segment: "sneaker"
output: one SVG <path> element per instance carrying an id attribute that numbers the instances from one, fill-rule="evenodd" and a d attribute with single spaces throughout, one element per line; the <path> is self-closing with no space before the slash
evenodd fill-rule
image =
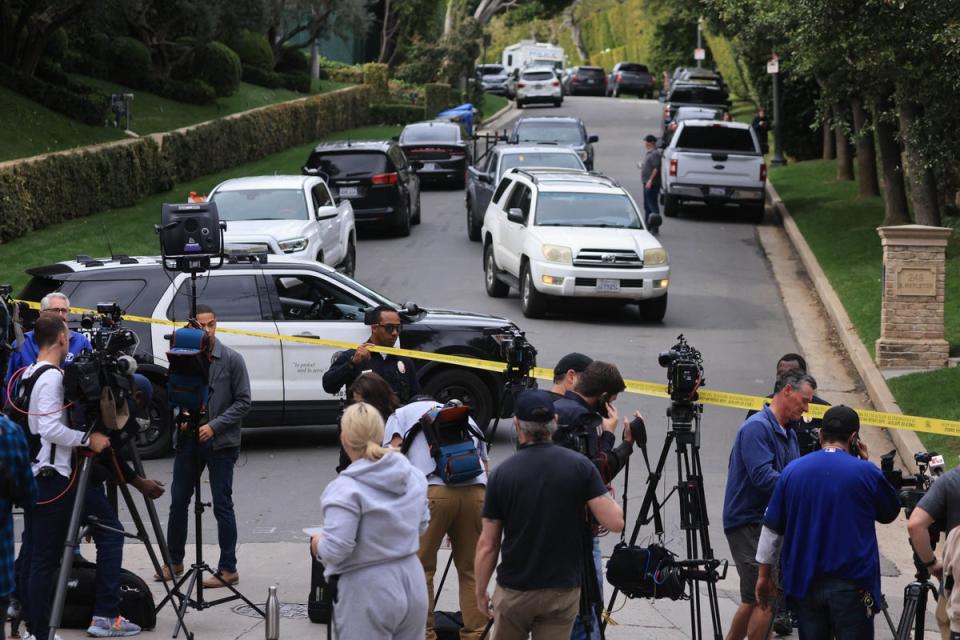
<path id="1" fill-rule="evenodd" d="M 171 581 L 181 578 L 184 572 L 184 564 L 174 564 L 172 573 L 169 566 L 164 566 L 162 570 L 162 574 L 154 574 L 154 581 L 158 582 Z"/>
<path id="2" fill-rule="evenodd" d="M 90 625 L 87 630 L 88 635 L 95 637 L 125 637 L 137 635 L 141 632 L 141 628 L 137 625 L 118 615 L 114 620 L 106 617 L 94 616 Z"/>
<path id="3" fill-rule="evenodd" d="M 774 632 L 779 636 L 791 635 L 793 627 L 790 612 L 786 610 L 778 610 L 774 616 L 773 627 Z"/>
<path id="4" fill-rule="evenodd" d="M 19 601 L 15 598 L 11 598 L 8 604 L 6 612 L 6 620 L 11 621 L 20 618 L 21 606 Z"/>

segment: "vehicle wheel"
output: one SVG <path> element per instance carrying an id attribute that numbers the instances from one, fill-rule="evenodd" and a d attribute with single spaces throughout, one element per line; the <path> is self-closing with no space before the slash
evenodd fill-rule
<path id="1" fill-rule="evenodd" d="M 416 205 L 414 213 L 411 219 L 411 224 L 415 225 L 419 225 L 421 222 L 421 214 L 422 210 L 420 196 L 419 192 L 418 192 Z"/>
<path id="2" fill-rule="evenodd" d="M 765 208 L 763 204 L 759 205 L 744 205 L 742 208 L 743 214 L 747 221 L 754 224 L 761 224 L 763 221 L 765 213 Z"/>
<path id="3" fill-rule="evenodd" d="M 562 105 L 563 101 L 561 100 L 557 100 L 553 102 L 554 107 L 559 107 Z"/>
<path id="4" fill-rule="evenodd" d="M 472 202 L 468 198 L 466 205 L 467 228 L 468 238 L 472 241 L 479 241 L 481 233 L 481 226 L 476 224 L 474 219 Z"/>
<path id="5" fill-rule="evenodd" d="M 664 294 L 663 296 L 647 300 L 638 301 L 639 310 L 645 321 L 654 322 L 661 322 L 664 318 L 667 306 L 667 302 L 668 294 Z"/>
<path id="6" fill-rule="evenodd" d="M 338 271 L 351 278 L 354 277 L 356 269 L 356 249 L 354 241 L 351 239 L 348 243 L 345 257 L 338 267 Z"/>
<path id="7" fill-rule="evenodd" d="M 679 203 L 676 197 L 665 194 L 663 202 L 663 213 L 665 217 L 676 217 L 679 213 Z"/>
<path id="8" fill-rule="evenodd" d="M 522 101 L 518 100 L 516 102 L 517 109 L 524 109 L 524 105 Z"/>
<path id="9" fill-rule="evenodd" d="M 159 385 L 154 384 L 151 405 L 149 409 L 149 418 L 138 419 L 139 432 L 136 438 L 136 445 L 140 456 L 144 459 L 153 459 L 165 456 L 172 450 L 172 415 L 166 401 L 166 389 Z"/>
<path id="10" fill-rule="evenodd" d="M 521 304 L 521 310 L 525 317 L 532 318 L 538 318 L 543 316 L 547 309 L 547 296 L 537 291 L 533 284 L 531 271 L 528 265 L 524 265 L 521 275 L 521 286 L 520 290 Z"/>
<path id="11" fill-rule="evenodd" d="M 394 230 L 395 234 L 399 237 L 406 237 L 410 235 L 411 219 L 411 213 L 409 200 L 404 210 L 400 215 L 400 219 L 395 223 Z"/>
<path id="12" fill-rule="evenodd" d="M 454 368 L 444 368 L 432 374 L 423 386 L 423 391 L 439 403 L 444 403 L 455 398 L 471 408 L 474 419 L 480 428 L 484 429 L 492 416 L 496 411 L 491 393 L 487 386 L 480 377 L 470 371 Z"/>
<path id="13" fill-rule="evenodd" d="M 505 283 L 499 280 L 496 276 L 498 270 L 496 264 L 493 249 L 491 244 L 487 244 L 484 253 L 484 264 L 485 286 L 488 296 L 496 298 L 506 297 L 509 292 L 509 286 Z"/>

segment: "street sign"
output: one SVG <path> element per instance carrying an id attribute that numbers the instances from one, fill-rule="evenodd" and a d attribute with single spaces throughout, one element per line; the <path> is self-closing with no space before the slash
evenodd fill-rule
<path id="1" fill-rule="evenodd" d="M 695 48 L 694 55 L 694 59 L 698 61 L 705 60 L 705 48 Z"/>
<path id="2" fill-rule="evenodd" d="M 778 56 L 774 55 L 767 63 L 767 74 L 779 74 L 779 60 Z"/>

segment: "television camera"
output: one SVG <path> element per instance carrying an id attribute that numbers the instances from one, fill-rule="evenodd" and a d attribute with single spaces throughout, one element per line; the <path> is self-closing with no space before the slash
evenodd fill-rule
<path id="1" fill-rule="evenodd" d="M 668 412 L 674 430 L 689 431 L 702 411 L 702 405 L 696 404 L 698 397 L 697 391 L 705 382 L 701 352 L 690 345 L 681 333 L 676 344 L 658 355 L 658 361 L 661 366 L 667 369 L 668 391 L 672 404 Z"/>
<path id="2" fill-rule="evenodd" d="M 918 469 L 916 474 L 904 474 L 902 470 L 894 468 L 894 459 L 896 455 L 896 450 L 892 450 L 881 457 L 881 470 L 886 480 L 900 492 L 900 500 L 908 519 L 918 502 L 929 489 L 933 482 L 943 473 L 945 465 L 944 457 L 934 452 L 918 452 L 913 455 Z"/>

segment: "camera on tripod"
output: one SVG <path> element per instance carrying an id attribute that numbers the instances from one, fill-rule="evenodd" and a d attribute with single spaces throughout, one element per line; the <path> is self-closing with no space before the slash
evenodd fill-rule
<path id="1" fill-rule="evenodd" d="M 667 369 L 668 385 L 668 392 L 673 402 L 695 402 L 697 398 L 696 390 L 704 383 L 704 372 L 701 353 L 687 342 L 682 333 L 678 337 L 678 341 L 669 351 L 661 352 L 658 356 L 658 361 L 661 366 Z"/>
<path id="2" fill-rule="evenodd" d="M 723 561 L 715 559 L 680 560 L 675 554 L 662 545 L 654 543 L 644 547 L 630 546 L 620 543 L 607 566 L 607 580 L 629 598 L 644 598 L 677 600 L 689 598 L 686 587 L 689 581 L 700 581 L 715 582 L 724 578 L 726 574 L 725 567 L 722 575 L 716 571 L 724 565 Z"/>
<path id="3" fill-rule="evenodd" d="M 933 452 L 918 452 L 914 454 L 914 459 L 917 464 L 918 470 L 916 474 L 904 474 L 902 470 L 894 468 L 894 459 L 896 455 L 896 450 L 892 450 L 881 457 L 881 470 L 886 480 L 900 492 L 900 500 L 908 519 L 917 504 L 929 489 L 932 484 L 944 471 L 945 463 L 943 456 Z"/>
<path id="4" fill-rule="evenodd" d="M 513 325 L 485 331 L 500 345 L 501 356 L 507 364 L 504 374 L 507 386 L 512 389 L 521 390 L 530 386 L 532 381 L 531 372 L 536 365 L 537 350 L 527 340 L 524 332 Z"/>

